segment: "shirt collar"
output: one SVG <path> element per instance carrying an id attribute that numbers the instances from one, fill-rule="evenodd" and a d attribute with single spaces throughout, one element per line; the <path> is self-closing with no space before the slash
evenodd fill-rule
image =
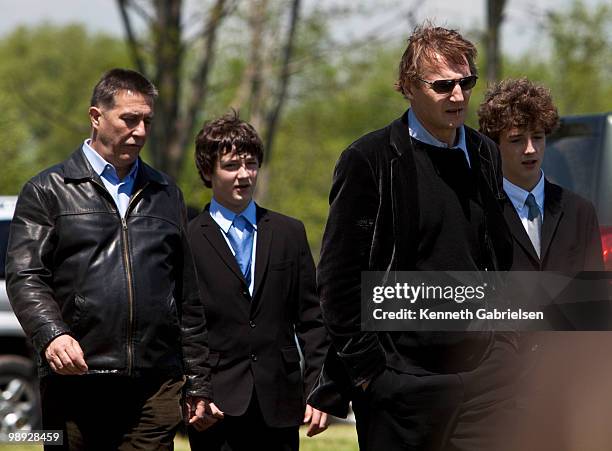
<path id="1" fill-rule="evenodd" d="M 212 197 L 209 210 L 211 216 L 220 227 L 224 233 L 228 233 L 229 229 L 233 222 L 235 217 L 239 214 L 243 216 L 253 227 L 256 231 L 257 227 L 256 218 L 256 207 L 255 203 L 252 199 L 247 207 L 241 212 L 237 214 L 222 205 Z"/>
<path id="2" fill-rule="evenodd" d="M 466 142 L 464 126 L 458 127 L 457 132 L 458 133 L 457 140 L 457 144 L 449 147 L 447 144 L 439 140 L 430 134 L 423 126 L 417 118 L 411 107 L 408 111 L 408 119 L 409 133 L 411 137 L 427 144 L 443 148 L 457 148 L 462 150 L 468 157 L 468 152 Z"/>
<path id="3" fill-rule="evenodd" d="M 531 191 L 527 191 L 520 187 L 514 184 L 504 177 L 503 180 L 503 186 L 504 190 L 510 199 L 516 210 L 520 212 L 524 208 L 526 199 L 530 193 L 534 195 L 534 197 L 542 215 L 544 214 L 544 191 L 545 179 L 543 171 L 541 170 L 540 178 L 537 184 Z"/>
<path id="4" fill-rule="evenodd" d="M 112 164 L 108 162 L 97 152 L 91 147 L 91 139 L 86 139 L 83 144 L 82 150 L 95 172 L 101 177 L 104 177 L 116 183 L 121 182 L 117 174 L 116 169 Z M 138 158 L 136 160 L 127 176 L 123 180 L 124 182 L 134 178 L 138 169 Z"/>

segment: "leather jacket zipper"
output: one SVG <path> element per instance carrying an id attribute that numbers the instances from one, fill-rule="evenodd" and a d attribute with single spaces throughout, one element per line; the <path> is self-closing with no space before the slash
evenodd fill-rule
<path id="1" fill-rule="evenodd" d="M 127 339 L 127 371 L 128 375 L 132 376 L 133 357 L 132 332 L 133 324 L 133 286 L 131 266 L 129 255 L 128 226 L 125 217 L 121 218 L 123 241 L 124 242 L 123 251 L 124 264 L 126 269 L 128 288 L 128 316 Z"/>
<path id="2" fill-rule="evenodd" d="M 134 292 L 131 262 L 129 252 L 129 241 L 127 220 L 126 220 L 133 202 L 146 187 L 149 184 L 146 184 L 132 195 L 128 204 L 126 211 L 125 216 L 121 218 L 122 226 L 122 233 L 124 245 L 123 248 L 123 254 L 128 286 L 128 316 L 127 339 L 127 374 L 131 377 L 133 366 L 133 354 L 134 356 L 132 339 L 133 332 Z"/>
<path id="3" fill-rule="evenodd" d="M 131 262 L 129 254 L 129 246 L 128 227 L 126 219 L 130 211 L 131 206 L 135 200 L 144 190 L 150 184 L 147 182 L 137 191 L 132 195 L 128 204 L 124 218 L 120 217 L 122 230 L 123 250 L 123 257 L 128 285 L 128 306 L 127 349 L 127 374 L 131 377 L 133 368 L 133 345 L 132 341 L 133 329 L 133 314 L 134 292 L 132 272 Z M 103 184 L 94 179 L 90 180 L 100 188 L 114 204 L 114 201 Z M 121 215 L 117 209 L 117 215 Z"/>

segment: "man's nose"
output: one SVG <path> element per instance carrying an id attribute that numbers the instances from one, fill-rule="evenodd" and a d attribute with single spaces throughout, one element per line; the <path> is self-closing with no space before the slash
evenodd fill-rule
<path id="1" fill-rule="evenodd" d="M 456 101 L 463 101 L 464 99 L 464 94 L 462 89 L 458 82 L 456 83 L 451 93 L 451 100 Z"/>
<path id="2" fill-rule="evenodd" d="M 138 136 L 142 137 L 146 137 L 147 133 L 147 129 L 148 127 L 144 120 L 140 120 L 134 129 L 133 128 L 132 134 Z"/>

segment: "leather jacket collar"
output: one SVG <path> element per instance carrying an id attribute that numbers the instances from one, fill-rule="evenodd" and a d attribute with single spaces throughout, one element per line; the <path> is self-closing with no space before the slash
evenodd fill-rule
<path id="1" fill-rule="evenodd" d="M 79 146 L 64 163 L 64 178 L 65 182 L 72 181 L 99 179 L 99 176 L 95 172 L 87 160 Z M 135 186 L 140 186 L 150 182 L 156 183 L 162 185 L 169 185 L 159 172 L 155 171 L 149 166 L 142 161 L 139 156 L 139 167 Z"/>

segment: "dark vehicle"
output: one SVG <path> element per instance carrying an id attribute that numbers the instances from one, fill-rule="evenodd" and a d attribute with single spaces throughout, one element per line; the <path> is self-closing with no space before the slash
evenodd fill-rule
<path id="1" fill-rule="evenodd" d="M 547 177 L 552 181 L 570 190 L 591 201 L 595 205 L 600 225 L 604 261 L 607 271 L 612 271 L 612 112 L 599 114 L 562 117 L 559 129 L 547 139 L 547 145 L 543 165 L 543 169 Z"/>
<path id="2" fill-rule="evenodd" d="M 0 442 L 7 440 L 9 432 L 26 432 L 31 430 L 40 429 L 40 408 L 37 377 L 31 348 L 25 335 L 10 306 L 6 292 L 5 281 L 5 261 L 10 221 L 11 221 L 17 197 L 13 196 L 0 196 Z"/>

